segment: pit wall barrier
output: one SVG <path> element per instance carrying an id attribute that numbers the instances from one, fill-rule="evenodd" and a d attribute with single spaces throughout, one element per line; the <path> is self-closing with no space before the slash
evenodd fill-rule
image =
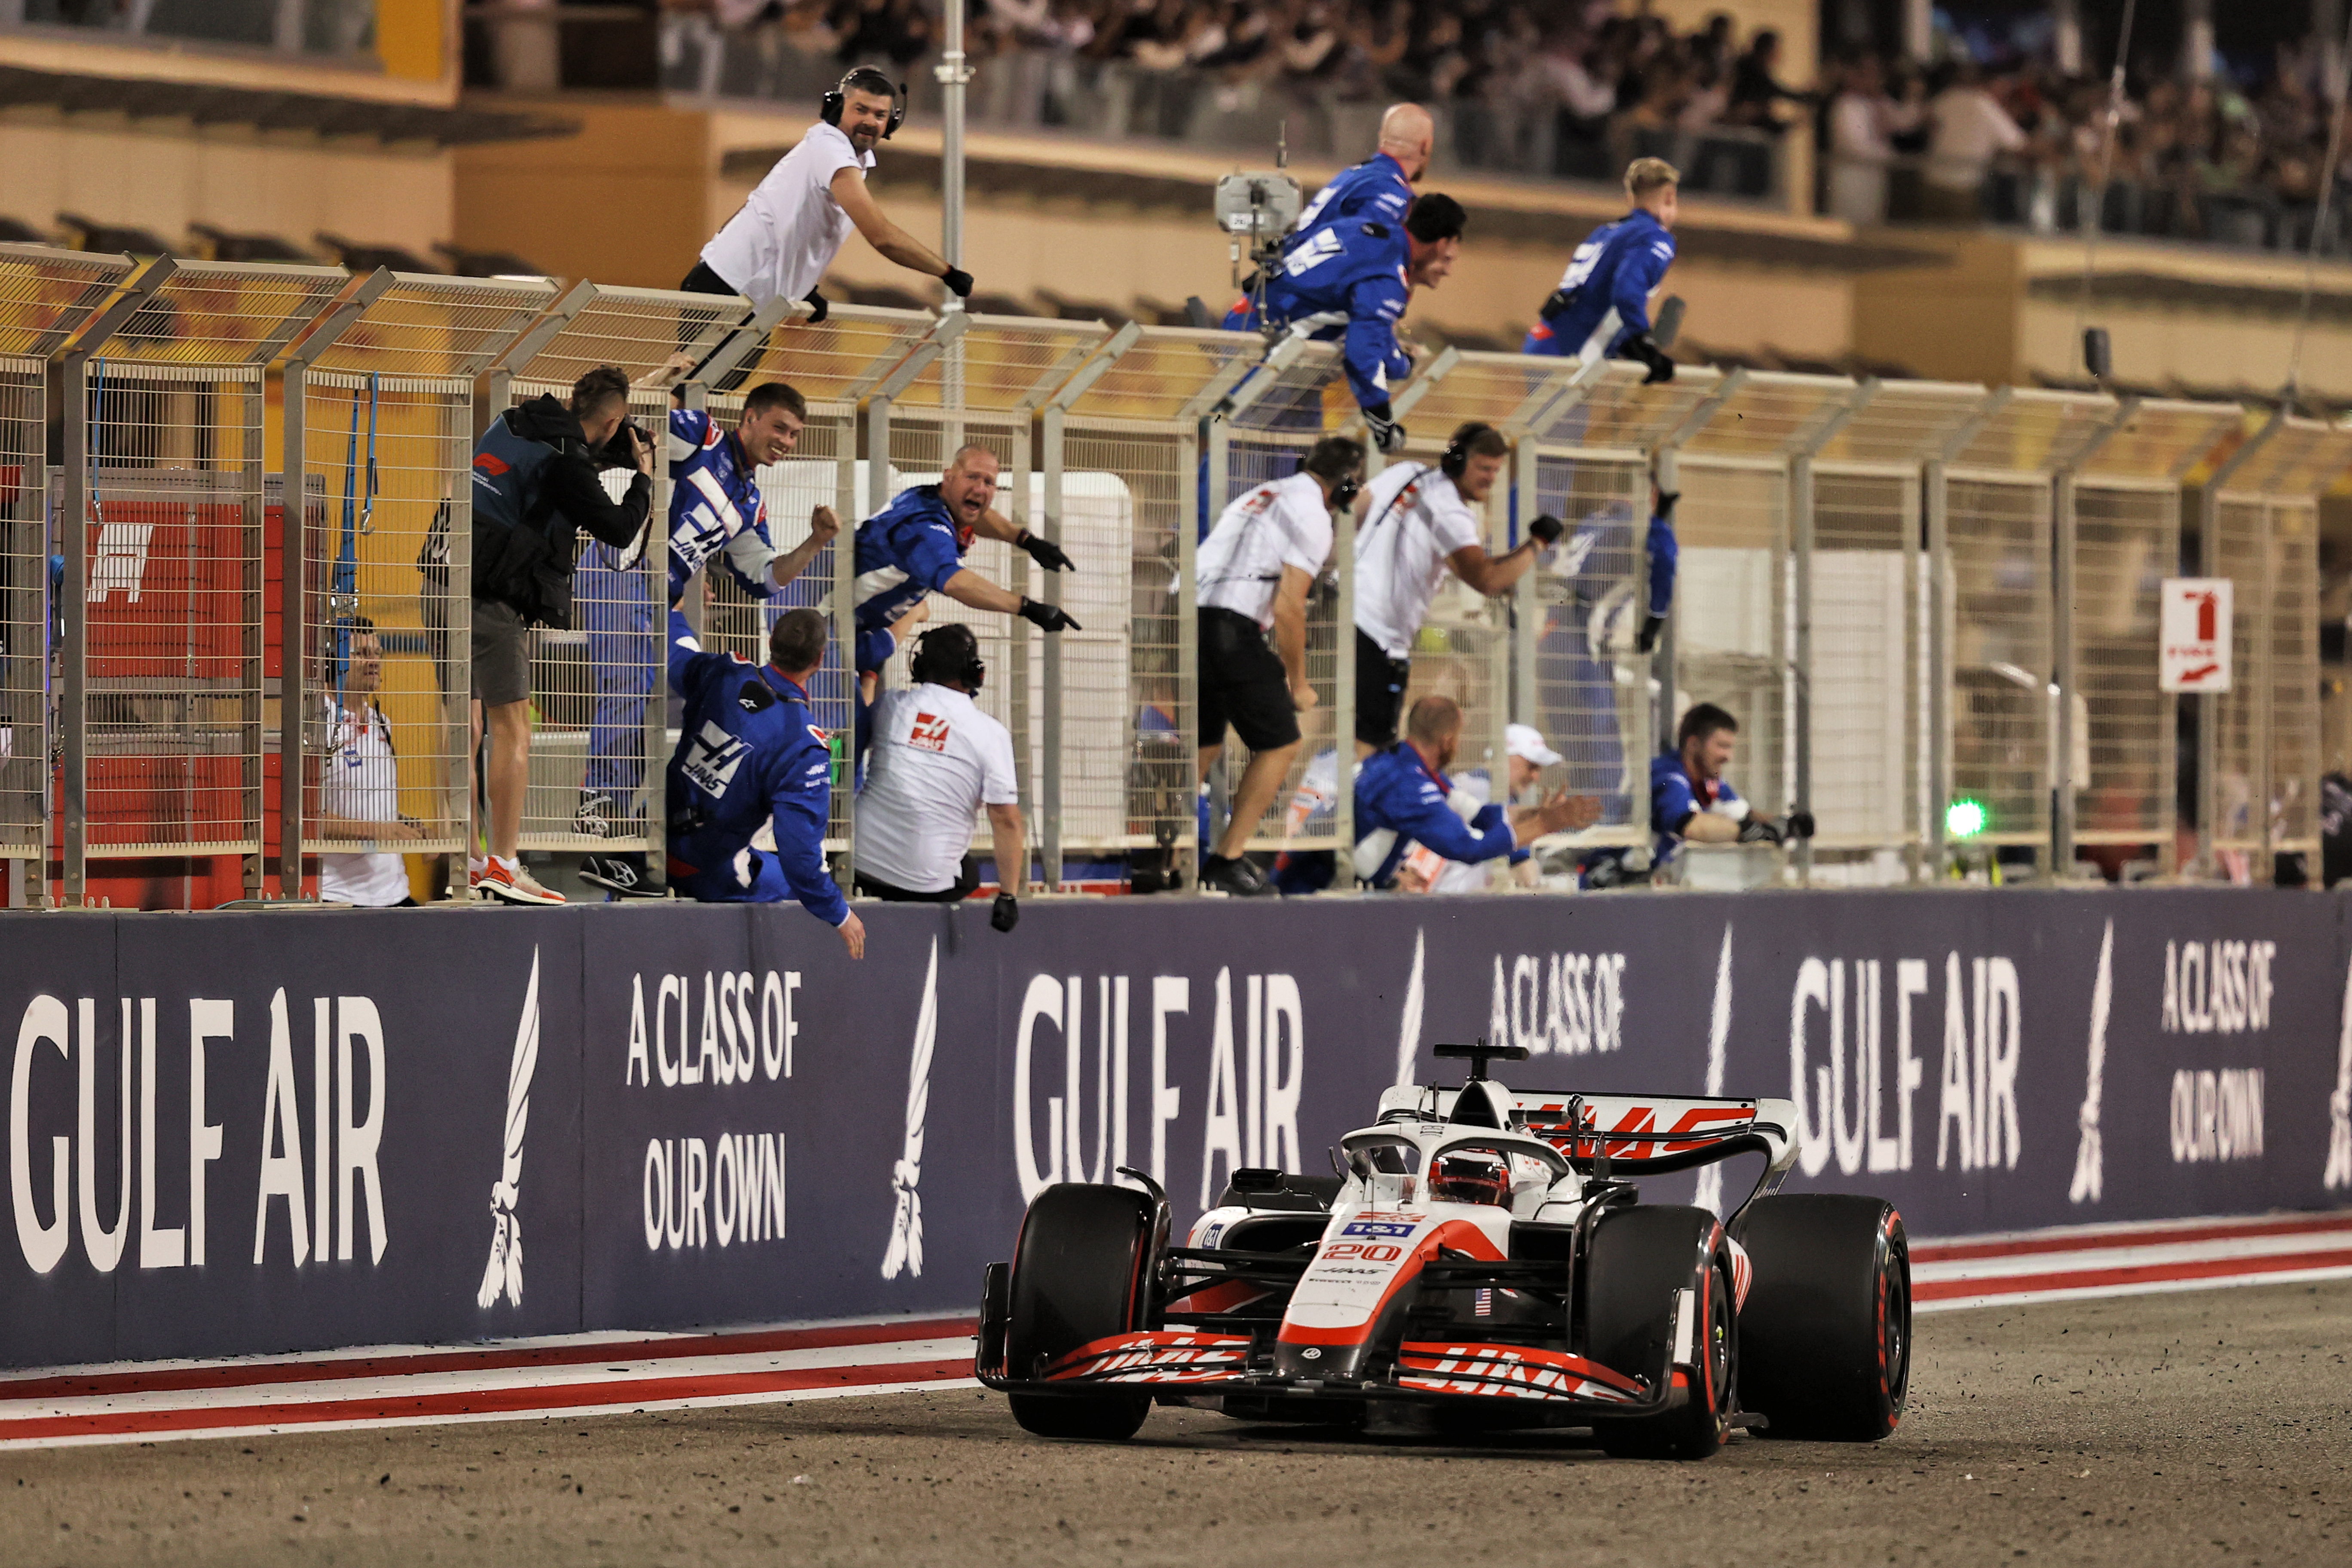
<path id="1" fill-rule="evenodd" d="M 0 916 L 11 1224 L 0 1251 L 0 1364 L 33 1365 L 971 1310 L 983 1262 L 1008 1256 L 1026 1196 L 1048 1181 L 1151 1172 L 1188 1221 L 1242 1164 L 1315 1171 L 1391 1081 L 1441 1076 L 1429 1045 L 1485 1036 L 1530 1047 L 1497 1075 L 1521 1089 L 1790 1096 L 1799 1103 L 1797 1189 L 1870 1191 L 1893 1198 L 1917 1236 L 2344 1205 L 2352 1192 L 2352 993 L 2345 901 L 2335 895 L 2171 889 L 2126 893 L 1936 891 L 1414 902 L 1334 898 L 1311 904 L 1034 901 L 1011 936 L 990 931 L 980 909 L 869 908 L 864 963 L 797 909 L 584 907 L 523 916 L 460 912 Z M 1756 1174 L 1752 1157 L 1720 1171 L 1643 1181 L 1648 1201 L 1736 1203 Z"/>

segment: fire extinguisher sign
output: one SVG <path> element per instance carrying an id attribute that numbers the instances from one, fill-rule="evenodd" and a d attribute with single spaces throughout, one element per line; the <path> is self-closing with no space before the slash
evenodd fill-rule
<path id="1" fill-rule="evenodd" d="M 2226 692 L 2231 688 L 2232 615 L 2232 580 L 2226 578 L 2167 578 L 2161 587 L 2159 687 L 2167 692 Z"/>

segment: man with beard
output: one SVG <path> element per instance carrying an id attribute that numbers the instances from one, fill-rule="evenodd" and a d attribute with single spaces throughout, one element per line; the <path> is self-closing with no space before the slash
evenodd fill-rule
<path id="1" fill-rule="evenodd" d="M 817 286 L 854 226 L 887 259 L 940 280 L 959 299 L 970 296 L 974 280 L 890 222 L 877 205 L 865 183 L 877 142 L 891 137 L 905 115 L 892 79 L 876 67 L 863 66 L 850 71 L 824 100 L 821 119 L 768 174 L 712 240 L 679 286 L 687 292 L 741 295 L 759 306 L 776 299 L 806 300 L 821 322 L 828 310 Z"/>

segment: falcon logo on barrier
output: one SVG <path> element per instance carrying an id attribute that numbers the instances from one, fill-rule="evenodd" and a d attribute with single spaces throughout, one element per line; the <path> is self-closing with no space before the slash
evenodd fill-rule
<path id="1" fill-rule="evenodd" d="M 2352 1187 L 2352 964 L 2347 969 L 2339 1045 L 2338 1078 L 2329 1101 L 2331 1131 L 2323 1182 L 2326 1189 L 2331 1191 Z"/>
<path id="2" fill-rule="evenodd" d="M 517 1206 L 530 1089 L 540 1045 L 539 951 L 535 948 L 510 1066 L 500 1176 L 492 1187 L 490 1206 L 495 1224 L 488 1260 L 478 1295 L 478 1307 L 488 1310 L 503 1293 L 509 1305 L 520 1306 L 522 1290 L 522 1244 Z"/>
<path id="3" fill-rule="evenodd" d="M 922 1222 L 919 1192 L 929 1074 L 937 1031 L 938 941 L 934 937 L 914 1037 L 906 1112 L 905 1138 L 901 1156 L 893 1168 L 894 1218 L 881 1273 L 884 1279 L 895 1279 L 903 1268 L 912 1279 L 922 1275 Z"/>
<path id="4" fill-rule="evenodd" d="M 2092 998 L 2085 1091 L 2078 1118 L 2081 1135 L 2076 1166 L 2069 1193 L 2071 1203 L 2099 1202 L 2103 1178 L 2103 1148 L 2099 1131 L 2106 1030 L 2110 1012 L 2112 989 L 2111 966 L 2114 931 L 2111 920 L 2105 923 Z"/>
<path id="5" fill-rule="evenodd" d="M 1705 1091 L 1708 1097 L 1722 1097 L 1730 1026 L 1732 994 L 1732 926 L 1727 921 L 1720 950 L 1710 1017 L 1709 1045 Z M 1712 1211 L 1721 1211 L 1723 1195 L 1720 1163 L 1711 1163 L 1699 1170 L 1694 1204 Z"/>

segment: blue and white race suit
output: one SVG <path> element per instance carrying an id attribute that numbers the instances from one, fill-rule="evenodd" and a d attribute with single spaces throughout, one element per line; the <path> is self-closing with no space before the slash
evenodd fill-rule
<path id="1" fill-rule="evenodd" d="M 1626 342 L 1652 331 L 1647 301 L 1675 258 L 1674 236 L 1649 211 L 1637 208 L 1623 218 L 1597 228 L 1575 252 L 1556 293 L 1565 299 L 1565 310 L 1544 317 L 1528 335 L 1522 347 L 1525 353 L 1575 357 L 1586 362 L 1620 355 Z"/>

